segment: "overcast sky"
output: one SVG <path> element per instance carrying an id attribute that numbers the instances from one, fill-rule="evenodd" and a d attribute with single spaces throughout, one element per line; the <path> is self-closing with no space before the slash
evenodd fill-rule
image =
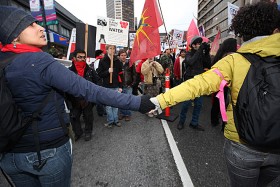
<path id="1" fill-rule="evenodd" d="M 197 17 L 197 0 L 159 0 L 162 10 L 163 17 L 167 28 L 167 33 L 172 29 L 187 30 L 190 23 L 193 18 Z M 64 7 L 79 19 L 85 23 L 96 26 L 97 16 L 107 17 L 106 10 L 106 0 L 97 0 L 99 1 L 93 0 L 55 0 Z M 143 9 L 144 4 L 145 0 L 134 0 L 134 11 L 135 15 L 134 16 L 138 18 L 138 22 Z M 160 32 L 166 32 L 163 26 L 160 27 Z"/>

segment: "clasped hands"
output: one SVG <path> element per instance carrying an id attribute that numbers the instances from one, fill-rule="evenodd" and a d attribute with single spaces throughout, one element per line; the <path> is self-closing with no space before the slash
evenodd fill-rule
<path id="1" fill-rule="evenodd" d="M 152 97 L 151 99 L 150 97 L 150 101 L 155 105 L 155 109 L 150 110 L 147 114 L 152 117 L 162 113 L 162 110 L 158 101 L 156 97 Z"/>

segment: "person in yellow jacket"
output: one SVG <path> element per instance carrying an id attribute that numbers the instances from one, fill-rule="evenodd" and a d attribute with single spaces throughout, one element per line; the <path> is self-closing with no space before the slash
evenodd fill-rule
<path id="1" fill-rule="evenodd" d="M 238 94 L 247 73 L 250 67 L 250 63 L 239 53 L 250 53 L 258 55 L 262 57 L 280 57 L 280 14 L 275 3 L 258 2 L 258 3 L 242 7 L 232 21 L 231 29 L 238 36 L 242 38 L 244 42 L 237 52 L 229 55 L 217 62 L 210 70 L 182 83 L 178 86 L 170 90 L 151 99 L 154 104 L 161 109 L 172 106 L 184 101 L 193 99 L 202 95 L 208 95 L 218 91 L 222 78 L 213 71 L 217 68 L 228 83 L 231 91 L 232 103 L 235 106 Z M 277 153 L 262 152 L 246 145 L 239 138 L 235 125 L 231 103 L 227 108 L 227 113 L 228 121 L 224 130 L 225 141 L 224 152 L 226 159 L 231 186 L 266 186 L 280 175 L 280 151 Z"/>

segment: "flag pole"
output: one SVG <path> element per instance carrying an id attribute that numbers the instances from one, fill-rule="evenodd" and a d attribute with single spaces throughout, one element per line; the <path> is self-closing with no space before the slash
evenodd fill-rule
<path id="1" fill-rule="evenodd" d="M 87 52 L 88 44 L 88 25 L 86 22 L 85 29 L 85 42 L 84 49 L 86 53 L 87 57 L 88 56 Z"/>
<path id="2" fill-rule="evenodd" d="M 43 25 L 45 29 L 47 42 L 47 49 L 50 50 L 51 46 L 50 47 L 50 42 L 49 31 L 46 18 L 45 9 L 45 5 L 43 0 L 40 0 L 40 2 L 42 9 L 42 15 Z"/>
<path id="3" fill-rule="evenodd" d="M 110 68 L 113 68 L 113 62 L 114 54 L 111 54 L 110 57 Z M 110 72 L 110 83 L 112 83 L 113 72 Z"/>
<path id="4" fill-rule="evenodd" d="M 162 11 L 161 6 L 159 0 L 157 0 L 158 2 L 159 7 L 161 15 L 162 21 L 163 19 L 163 23 L 165 30 L 167 39 L 169 47 L 170 49 L 170 40 L 168 36 L 166 27 L 165 22 L 164 20 Z"/>

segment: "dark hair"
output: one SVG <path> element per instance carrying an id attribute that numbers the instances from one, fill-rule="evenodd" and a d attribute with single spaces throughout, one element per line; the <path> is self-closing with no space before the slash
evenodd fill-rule
<path id="1" fill-rule="evenodd" d="M 120 49 L 118 53 L 118 57 L 119 56 L 123 53 L 126 53 L 127 56 L 127 54 L 125 50 L 124 49 Z"/>
<path id="2" fill-rule="evenodd" d="M 103 52 L 103 50 L 96 50 L 95 53 L 95 57 L 100 56 Z"/>
<path id="3" fill-rule="evenodd" d="M 185 52 L 186 54 L 186 50 L 185 49 L 181 49 L 180 52 L 180 56 L 182 52 Z"/>
<path id="4" fill-rule="evenodd" d="M 76 57 L 78 53 L 81 53 L 85 54 L 87 53 L 83 50 L 81 49 L 77 49 L 72 53 L 74 58 L 75 57 Z"/>
<path id="5" fill-rule="evenodd" d="M 243 41 L 247 41 L 257 36 L 260 36 L 271 35 L 276 28 L 280 28 L 280 12 L 277 8 L 277 4 L 276 3 L 266 2 L 259 2 L 254 4 L 241 7 L 236 16 L 233 18 L 231 27 L 230 28 L 231 31 L 234 31 L 235 35 L 239 37 L 243 37 Z"/>
<path id="6" fill-rule="evenodd" d="M 224 41 L 220 46 L 214 58 L 213 57 L 212 65 L 213 65 L 218 61 L 228 54 L 228 53 L 232 52 L 236 52 L 237 50 L 237 40 L 233 38 L 229 38 L 225 40 Z"/>

